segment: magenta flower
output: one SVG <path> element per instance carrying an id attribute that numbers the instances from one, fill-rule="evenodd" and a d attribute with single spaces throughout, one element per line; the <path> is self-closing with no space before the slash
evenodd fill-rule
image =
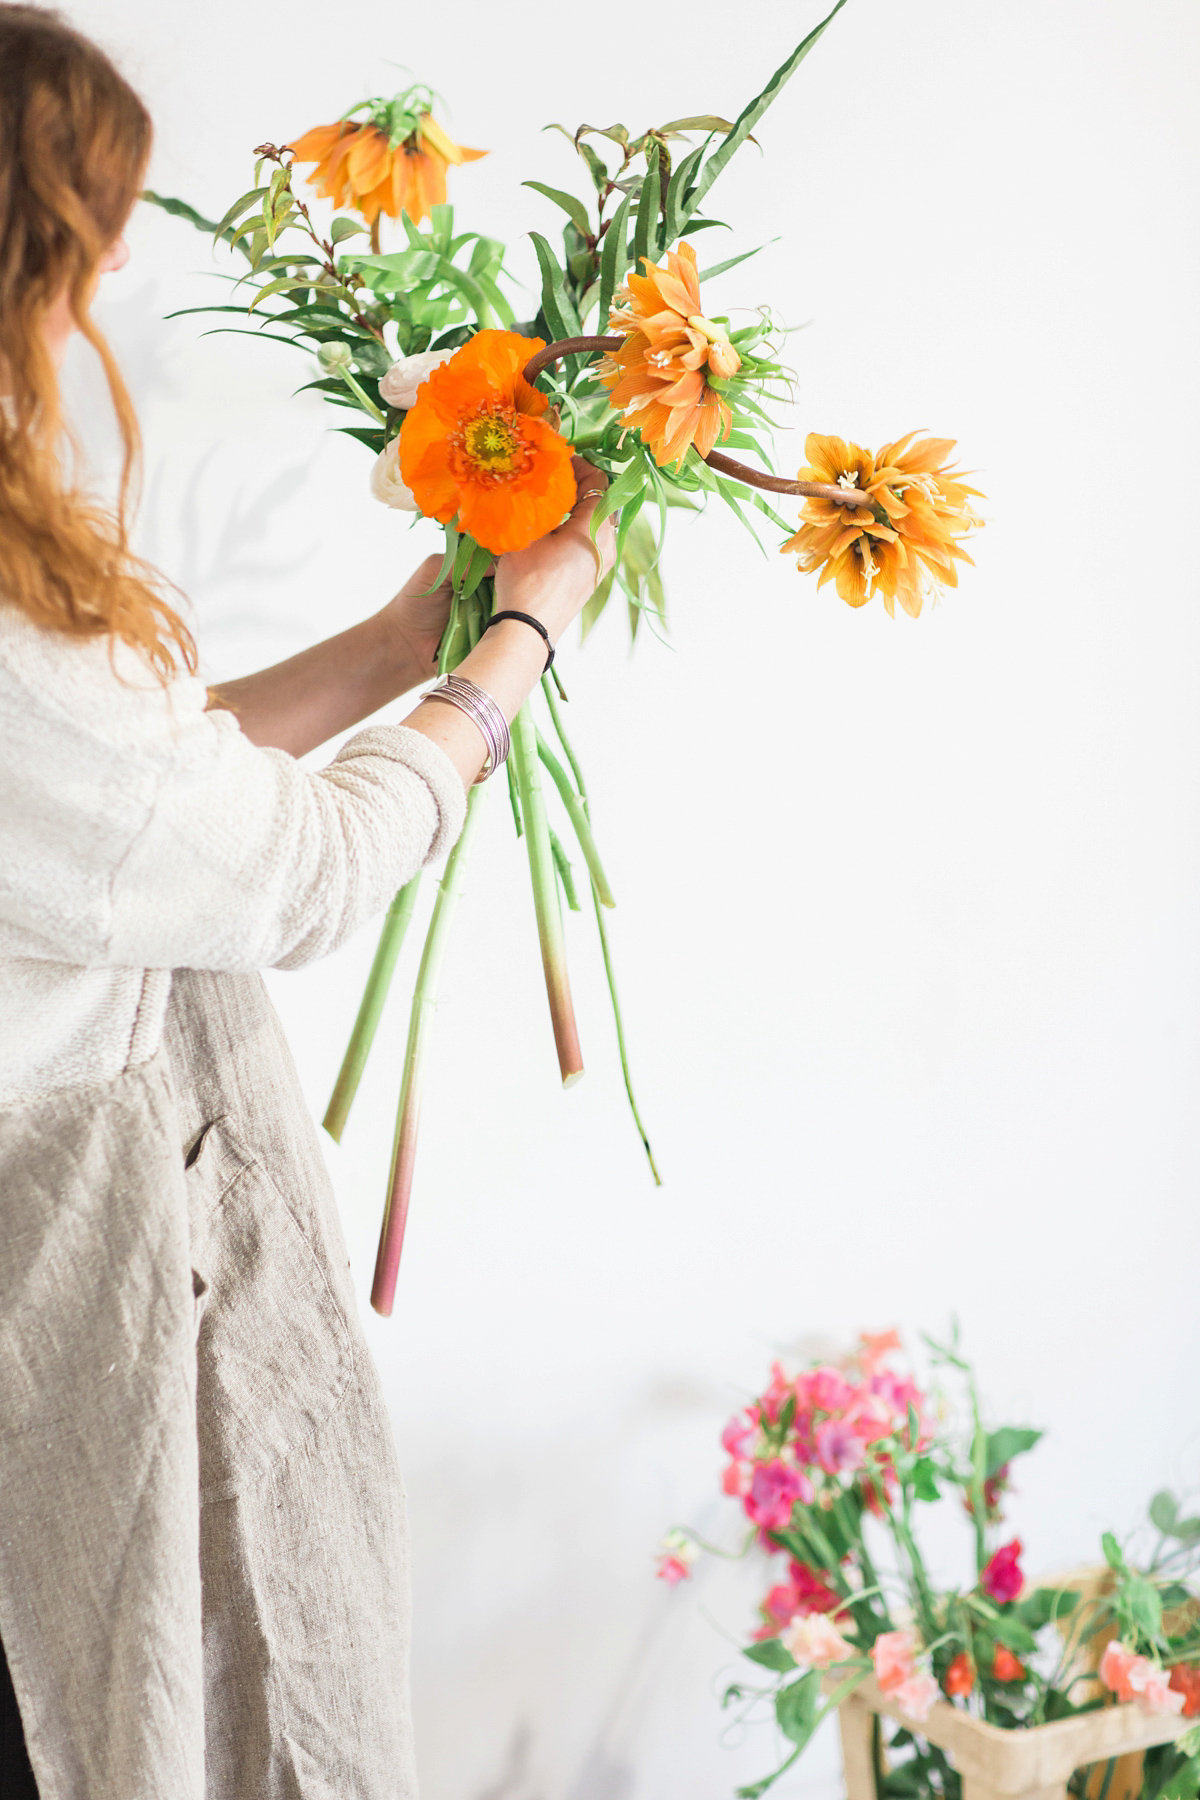
<path id="1" fill-rule="evenodd" d="M 864 1445 L 861 1438 L 851 1424 L 841 1419 L 828 1419 L 818 1426 L 816 1433 L 816 1453 L 821 1467 L 830 1475 L 861 1468 L 865 1459 Z"/>
<path id="2" fill-rule="evenodd" d="M 757 1433 L 757 1419 L 750 1423 L 739 1414 L 727 1423 L 722 1433 L 720 1441 L 723 1449 L 734 1459 L 744 1459 L 747 1455 L 746 1445 Z"/>
<path id="3" fill-rule="evenodd" d="M 1024 1579 L 1018 1560 L 1023 1551 L 1022 1541 L 1018 1538 L 997 1549 L 981 1573 L 980 1584 L 986 1593 L 998 1603 L 1004 1604 L 1016 1599 L 1024 1586 Z"/>
<path id="4" fill-rule="evenodd" d="M 769 1463 L 760 1463 L 755 1467 L 749 1493 L 744 1496 L 744 1508 L 751 1520 L 767 1531 L 785 1530 L 790 1522 L 794 1504 L 798 1500 L 808 1503 L 815 1497 L 812 1484 L 800 1470 L 777 1459 Z"/>
<path id="5" fill-rule="evenodd" d="M 811 1408 L 828 1413 L 843 1412 L 854 1396 L 855 1390 L 838 1369 L 828 1365 L 823 1365 L 809 1371 L 797 1380 L 797 1388 L 804 1382 L 804 1400 Z"/>

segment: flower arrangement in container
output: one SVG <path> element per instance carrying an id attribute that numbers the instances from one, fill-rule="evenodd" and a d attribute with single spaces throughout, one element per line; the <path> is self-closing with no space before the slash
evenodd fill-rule
<path id="1" fill-rule="evenodd" d="M 840 1709 L 850 1800 L 967 1800 L 974 1794 L 1073 1794 L 1091 1800 L 1197 1800 L 1200 1781 L 1200 1704 L 1200 1518 L 1182 1517 L 1174 1496 L 1160 1492 L 1149 1507 L 1157 1542 L 1140 1563 L 1108 1533 L 1100 1570 L 1032 1587 L 1022 1571 L 1023 1542 L 1000 1534 L 1012 1463 L 1041 1439 L 1035 1428 L 984 1426 L 974 1375 L 957 1344 L 926 1340 L 935 1367 L 952 1372 L 966 1391 L 965 1426 L 946 1421 L 898 1362 L 900 1339 L 889 1332 L 863 1336 L 852 1357 L 789 1374 L 776 1362 L 767 1389 L 725 1426 L 723 1491 L 739 1503 L 751 1530 L 740 1554 L 758 1550 L 775 1566 L 746 1655 L 760 1678 L 730 1684 L 724 1701 L 753 1713 L 766 1703 L 790 1748 L 780 1768 L 737 1792 L 754 1800 L 797 1761 L 823 1718 Z M 959 1495 L 973 1550 L 971 1577 L 954 1589 L 937 1587 L 919 1543 L 919 1511 L 945 1494 Z M 661 1547 L 657 1573 L 670 1585 L 688 1579 L 701 1544 L 694 1534 L 676 1528 Z"/>
<path id="2" fill-rule="evenodd" d="M 565 215 L 561 250 L 532 230 L 542 287 L 534 318 L 517 320 L 499 239 L 459 228 L 446 197 L 447 172 L 484 153 L 458 145 L 434 116 L 434 95 L 419 84 L 392 98 L 374 98 L 288 142 L 259 146 L 253 185 L 214 223 L 184 201 L 148 193 L 145 198 L 205 230 L 240 259 L 226 303 L 192 310 L 237 317 L 220 329 L 248 331 L 317 357 L 311 388 L 354 421 L 342 427 L 372 452 L 371 492 L 391 508 L 437 520 L 446 534 L 442 575 L 454 597 L 435 673 L 446 676 L 477 641 L 491 614 L 493 558 L 529 544 L 559 525 L 576 497 L 571 455 L 582 454 L 610 478 L 594 523 L 617 513 L 616 562 L 584 609 L 584 635 L 620 590 L 634 637 L 644 615 L 666 624 L 660 562 L 670 510 L 695 511 L 718 499 L 754 532 L 764 520 L 784 535 L 780 548 L 857 608 L 875 595 L 915 617 L 941 586 L 955 586 L 977 492 L 951 464 L 953 441 L 909 433 L 873 454 L 837 436 L 809 435 L 806 465 L 794 477 L 773 472 L 769 449 L 773 412 L 790 394 L 779 329 L 744 284 L 728 314 L 711 304 L 711 284 L 756 253 L 746 249 L 701 268 L 700 234 L 724 225 L 705 210 L 713 186 L 845 3 L 839 0 L 734 119 L 695 113 L 634 134 L 621 124 L 566 132 L 585 174 L 587 198 L 533 179 L 524 185 Z M 547 671 L 538 716 L 531 702 L 514 721 L 508 778 L 515 832 L 525 839 L 553 1033 L 564 1087 L 584 1073 L 566 963 L 562 908 L 579 912 L 582 886 L 595 912 L 629 1101 L 656 1182 L 659 1177 L 635 1101 L 604 916 L 615 900 L 594 833 L 582 769 L 563 722 L 564 687 Z M 474 788 L 465 829 L 440 881 L 414 991 L 390 1178 L 372 1304 L 390 1313 L 414 1170 L 423 1074 L 443 955 L 486 789 Z M 414 879 L 391 906 L 325 1123 L 340 1139 L 370 1050 L 418 893 Z M 316 224 L 299 172 L 311 162 L 308 186 L 338 210 L 327 228 Z M 799 523 L 775 510 L 790 497 L 806 502 Z M 584 867 L 579 882 L 565 844 L 573 840 Z M 383 244 L 384 221 L 395 221 L 395 248 Z"/>

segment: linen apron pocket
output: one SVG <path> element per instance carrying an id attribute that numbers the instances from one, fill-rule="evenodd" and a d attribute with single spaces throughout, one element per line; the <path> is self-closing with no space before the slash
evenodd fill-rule
<path id="1" fill-rule="evenodd" d="M 295 1214 L 263 1166 L 244 1145 L 227 1116 L 207 1125 L 186 1170 L 197 1300 L 202 1298 L 197 1341 L 197 1400 L 201 1501 L 227 1500 L 255 1485 L 321 1426 L 341 1401 L 355 1367 L 352 1342 L 342 1308 Z"/>

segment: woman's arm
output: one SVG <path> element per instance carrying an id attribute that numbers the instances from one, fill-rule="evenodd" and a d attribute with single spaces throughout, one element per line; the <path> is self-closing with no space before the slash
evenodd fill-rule
<path id="1" fill-rule="evenodd" d="M 260 747 L 275 747 L 299 757 L 366 718 L 402 694 L 434 677 L 439 642 L 449 614 L 450 584 L 434 587 L 439 561 L 429 557 L 385 608 L 360 624 L 277 665 L 212 689 L 215 698 L 235 714 L 244 734 Z M 590 517 L 607 478 L 580 459 L 574 459 L 579 498 L 565 525 L 525 550 L 499 558 L 496 571 L 497 609 L 522 610 L 542 620 L 555 644 L 612 558 L 612 525 L 602 525 L 596 552 L 590 541 Z M 542 672 L 546 650 L 540 637 L 526 625 L 502 621 L 463 662 L 458 672 L 490 692 L 510 721 Z M 429 737 L 448 754 L 468 786 L 483 765 L 484 751 L 478 731 L 466 716 L 442 704 L 420 705 L 403 723 Z"/>

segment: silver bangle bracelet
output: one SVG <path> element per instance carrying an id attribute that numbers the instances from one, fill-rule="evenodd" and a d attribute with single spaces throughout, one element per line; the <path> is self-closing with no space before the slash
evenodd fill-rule
<path id="1" fill-rule="evenodd" d="M 483 782 L 507 760 L 511 746 L 509 727 L 503 713 L 491 695 L 472 681 L 454 674 L 448 674 L 424 695 L 424 700 L 445 702 L 456 707 L 472 720 L 484 740 L 488 755 L 476 782 Z"/>

